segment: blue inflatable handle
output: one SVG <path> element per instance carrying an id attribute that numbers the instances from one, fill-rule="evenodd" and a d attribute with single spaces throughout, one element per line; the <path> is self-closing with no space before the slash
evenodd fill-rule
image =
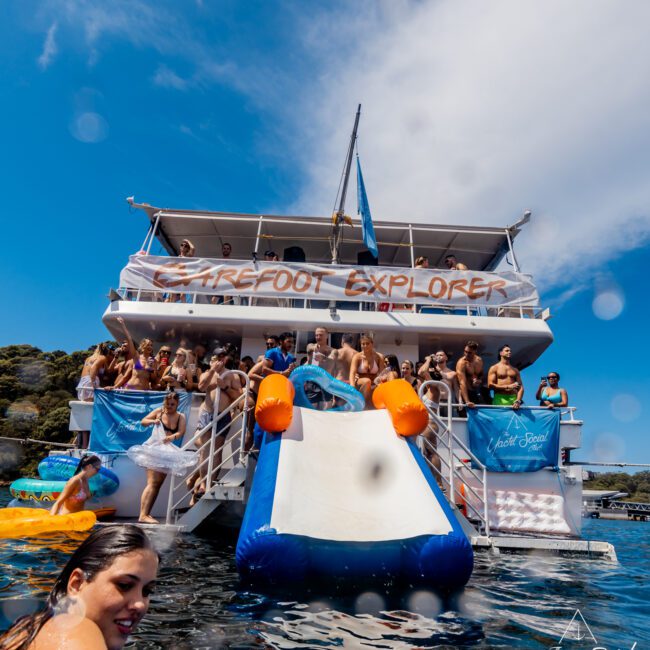
<path id="1" fill-rule="evenodd" d="M 47 481 L 66 481 L 73 476 L 79 462 L 79 459 L 61 455 L 46 456 L 39 464 L 38 471 L 41 478 Z M 119 487 L 119 479 L 115 473 L 105 467 L 101 467 L 100 471 L 88 481 L 91 491 L 94 496 L 109 496 L 116 492 Z"/>
<path id="2" fill-rule="evenodd" d="M 365 400 L 362 394 L 355 388 L 335 378 L 321 367 L 310 365 L 304 365 L 295 369 L 289 377 L 295 390 L 294 404 L 301 407 L 315 409 L 306 394 L 304 387 L 305 382 L 313 382 L 329 393 L 344 400 L 344 405 L 326 410 L 331 411 L 363 411 L 365 407 Z"/>

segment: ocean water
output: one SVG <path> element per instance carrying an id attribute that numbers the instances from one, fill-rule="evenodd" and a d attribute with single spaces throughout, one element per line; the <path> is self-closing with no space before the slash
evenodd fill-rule
<path id="1" fill-rule="evenodd" d="M 235 538 L 209 539 L 191 535 L 177 536 L 155 535 L 164 556 L 158 586 L 147 615 L 129 647 L 152 649 L 247 648 L 463 648 L 598 648 L 639 650 L 650 646 L 650 593 L 648 577 L 650 570 L 650 523 L 620 521 L 586 520 L 584 534 L 587 539 L 608 541 L 616 545 L 619 562 L 550 556 L 542 554 L 529 555 L 476 553 L 474 574 L 464 590 L 452 598 L 443 599 L 428 590 L 396 590 L 389 586 L 343 591 L 305 585 L 298 591 L 263 593 L 240 584 L 234 561 Z M 0 628 L 4 629 L 17 614 L 40 604 L 71 551 L 84 534 L 50 536 L 25 540 L 0 540 Z M 582 640 L 560 640 L 578 609 L 582 616 Z M 8 500 L 8 492 L 2 490 L 0 505 Z M 574 621 L 569 636 L 574 637 L 576 625 Z"/>

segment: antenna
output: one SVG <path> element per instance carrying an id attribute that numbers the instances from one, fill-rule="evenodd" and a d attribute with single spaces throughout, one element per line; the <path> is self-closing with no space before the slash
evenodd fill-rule
<path id="1" fill-rule="evenodd" d="M 338 207 L 332 218 L 333 222 L 332 231 L 330 238 L 330 245 L 332 257 L 332 264 L 337 264 L 340 262 L 339 253 L 342 236 L 342 227 L 344 220 L 344 213 L 346 196 L 357 133 L 358 126 L 360 118 L 361 104 L 359 104 L 355 118 L 353 130 L 351 136 L 345 163 L 342 183 L 340 187 L 340 198 Z"/>

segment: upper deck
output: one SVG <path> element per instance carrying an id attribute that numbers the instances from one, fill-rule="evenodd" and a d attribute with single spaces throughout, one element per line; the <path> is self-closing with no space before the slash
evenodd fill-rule
<path id="1" fill-rule="evenodd" d="M 108 328 L 117 335 L 116 317 L 122 314 L 134 336 L 169 342 L 180 339 L 233 341 L 245 348 L 246 340 L 259 340 L 265 331 L 295 330 L 303 333 L 323 324 L 332 332 L 356 332 L 373 330 L 380 349 L 419 358 L 437 345 L 459 351 L 469 337 L 478 341 L 489 357 L 505 341 L 511 345 L 521 368 L 531 364 L 553 340 L 539 303 L 539 297 L 530 277 L 519 273 L 512 245 L 525 220 L 507 228 L 464 227 L 390 222 L 374 222 L 380 257 L 375 260 L 363 247 L 360 221 L 345 226 L 337 265 L 329 264 L 332 223 L 329 219 L 171 210 L 141 204 L 150 224 L 141 255 L 133 255 L 121 275 L 119 287 L 103 318 Z M 443 270 L 445 255 L 452 253 L 471 270 L 463 271 Z M 187 237 L 197 247 L 193 258 L 179 257 L 180 243 Z M 283 262 L 262 262 L 264 251 L 273 249 Z M 154 256 L 149 253 L 156 238 L 168 256 Z M 418 256 L 428 257 L 430 269 L 413 269 Z M 232 246 L 232 255 L 226 260 L 220 254 L 224 243 Z M 507 255 L 511 270 L 496 269 Z"/>

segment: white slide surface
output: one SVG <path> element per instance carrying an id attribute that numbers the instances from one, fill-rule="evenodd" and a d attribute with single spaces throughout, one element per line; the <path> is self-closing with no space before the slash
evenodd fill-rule
<path id="1" fill-rule="evenodd" d="M 406 441 L 395 432 L 388 412 L 384 410 L 344 413 L 319 411 L 294 407 L 293 423 L 282 436 L 270 526 L 278 532 L 334 541 L 367 542 L 406 539 L 422 535 L 445 535 L 452 531 L 452 527 Z"/>

